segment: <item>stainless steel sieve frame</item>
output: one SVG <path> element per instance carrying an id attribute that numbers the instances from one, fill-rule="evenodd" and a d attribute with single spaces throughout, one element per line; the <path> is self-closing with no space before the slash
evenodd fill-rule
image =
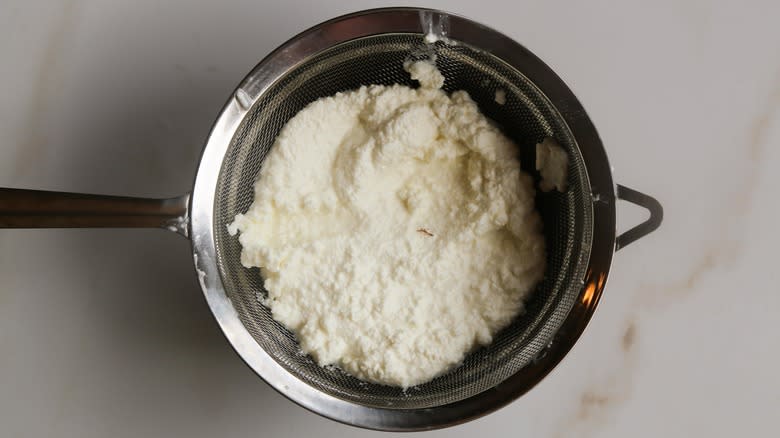
<path id="1" fill-rule="evenodd" d="M 593 125 L 575 96 L 554 72 L 524 47 L 496 31 L 462 17 L 435 10 L 412 8 L 387 8 L 357 12 L 328 21 L 299 34 L 266 57 L 241 83 L 223 109 L 210 133 L 201 158 L 192 194 L 170 199 L 144 199 L 0 188 L 0 228 L 99 227 L 162 227 L 191 238 L 194 262 L 205 297 L 222 330 L 236 351 L 251 368 L 276 390 L 305 408 L 336 421 L 366 428 L 403 431 L 435 429 L 465 422 L 494 411 L 522 395 L 535 385 L 559 363 L 580 336 L 595 310 L 605 286 L 614 252 L 656 229 L 660 224 L 663 212 L 659 203 L 651 197 L 614 183 L 605 151 Z M 304 60 L 337 44 L 359 38 L 388 33 L 424 34 L 432 31 L 457 41 L 490 52 L 522 73 L 541 90 L 562 116 L 579 147 L 592 191 L 593 237 L 587 270 L 581 291 L 574 306 L 546 350 L 532 363 L 494 387 L 471 397 L 446 405 L 421 409 L 394 409 L 365 406 L 333 397 L 301 381 L 286 370 L 259 346 L 244 326 L 224 289 L 218 269 L 214 230 L 214 210 L 217 182 L 224 156 L 238 127 L 251 107 L 270 86 Z M 615 203 L 618 198 L 646 207 L 651 212 L 648 220 L 617 237 Z"/>
<path id="2" fill-rule="evenodd" d="M 462 17 L 436 10 L 413 8 L 384 8 L 353 13 L 327 21 L 294 37 L 261 61 L 241 83 L 222 111 L 207 141 L 197 173 L 191 204 L 191 233 L 195 263 L 206 299 L 224 333 L 239 355 L 254 371 L 279 392 L 305 408 L 336 421 L 373 429 L 406 431 L 433 429 L 463 423 L 498 409 L 528 391 L 556 366 L 578 339 L 595 310 L 605 285 L 614 251 L 652 231 L 660 225 L 662 210 L 657 201 L 636 191 L 614 184 L 606 154 L 595 128 L 575 96 L 558 76 L 538 58 L 515 41 L 487 27 Z M 563 117 L 580 148 L 592 189 L 593 239 L 587 273 L 577 302 L 548 348 L 538 360 L 498 385 L 475 396 L 447 405 L 421 409 L 394 409 L 365 406 L 328 395 L 296 378 L 256 343 L 244 326 L 225 292 L 217 265 L 214 226 L 215 189 L 221 169 L 213 163 L 221 163 L 236 131 L 251 107 L 274 82 L 308 58 L 337 44 L 359 38 L 388 33 L 407 33 L 424 34 L 432 30 L 458 42 L 482 49 L 490 48 L 491 53 L 522 72 L 544 93 Z M 650 219 L 616 238 L 615 199 L 624 199 L 647 208 L 652 212 Z"/>

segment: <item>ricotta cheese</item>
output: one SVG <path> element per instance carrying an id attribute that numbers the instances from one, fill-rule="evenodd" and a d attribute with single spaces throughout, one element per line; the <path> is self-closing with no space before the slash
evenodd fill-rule
<path id="1" fill-rule="evenodd" d="M 312 102 L 289 121 L 277 137 L 256 182 L 253 204 L 228 227 L 231 234 L 240 233 L 243 266 L 260 268 L 269 295 L 264 301 L 275 319 L 295 333 L 303 352 L 310 354 L 321 366 L 334 365 L 361 379 L 382 384 L 407 387 L 426 382 L 459 364 L 468 352 L 489 342 L 522 311 L 524 300 L 544 275 L 545 248 L 540 217 L 535 210 L 533 180 L 520 169 L 517 147 L 481 114 L 476 104 L 464 90 L 448 95 L 439 89 L 445 79 L 431 63 L 421 61 L 405 66 L 420 87 L 370 85 Z"/>
<path id="2" fill-rule="evenodd" d="M 565 192 L 567 187 L 568 169 L 568 157 L 566 151 L 559 145 L 555 139 L 547 136 L 542 143 L 536 144 L 536 168 L 540 173 L 542 178 L 539 184 L 539 188 L 544 192 L 548 192 L 554 189 L 560 192 Z"/>

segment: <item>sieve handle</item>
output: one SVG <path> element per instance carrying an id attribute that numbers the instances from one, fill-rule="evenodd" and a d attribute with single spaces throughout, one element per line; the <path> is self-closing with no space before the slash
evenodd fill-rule
<path id="1" fill-rule="evenodd" d="M 650 196 L 621 185 L 617 185 L 617 198 L 646 208 L 650 213 L 650 217 L 645 221 L 637 225 L 625 232 L 619 235 L 616 240 L 616 251 L 630 244 L 657 229 L 661 224 L 663 217 L 663 209 L 661 205 L 657 200 Z"/>
<path id="2" fill-rule="evenodd" d="M 59 192 L 4 188 L 0 188 L 0 228 L 79 228 L 102 227 L 131 228 L 165 228 L 187 237 L 188 233 L 188 211 L 189 194 L 169 199 L 151 199 Z"/>

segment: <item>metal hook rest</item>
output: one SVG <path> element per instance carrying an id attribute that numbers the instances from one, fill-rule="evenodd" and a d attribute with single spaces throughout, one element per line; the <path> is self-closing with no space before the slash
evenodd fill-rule
<path id="1" fill-rule="evenodd" d="M 650 217 L 645 221 L 637 225 L 625 232 L 619 235 L 616 240 L 616 251 L 643 237 L 657 229 L 661 224 L 663 217 L 663 209 L 660 203 L 654 198 L 650 196 L 621 185 L 617 185 L 617 198 L 646 208 L 650 213 Z"/>

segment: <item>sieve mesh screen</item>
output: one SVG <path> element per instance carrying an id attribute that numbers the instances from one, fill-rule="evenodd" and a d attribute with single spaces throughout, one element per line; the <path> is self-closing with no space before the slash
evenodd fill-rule
<path id="1" fill-rule="evenodd" d="M 581 289 L 591 245 L 592 215 L 588 177 L 577 144 L 562 118 L 545 97 L 525 76 L 493 55 L 461 44 L 425 46 L 420 34 L 385 34 L 348 41 L 318 54 L 294 68 L 270 87 L 252 107 L 236 132 L 222 164 L 215 199 L 215 233 L 218 263 L 224 287 L 241 320 L 258 344 L 297 378 L 326 393 L 362 405 L 403 409 L 418 409 L 444 405 L 468 398 L 498 384 L 530 363 L 549 343 L 571 309 Z M 258 298 L 266 295 L 259 269 L 245 269 L 240 263 L 241 244 L 225 230 L 236 214 L 246 212 L 253 200 L 253 187 L 264 160 L 283 125 L 307 104 L 321 97 L 371 84 L 415 84 L 403 68 L 403 62 L 410 57 L 423 57 L 435 50 L 437 67 L 446 76 L 444 91 L 466 90 L 479 105 L 482 112 L 497 123 L 518 146 L 523 169 L 538 177 L 534 169 L 535 144 L 547 136 L 554 136 L 570 156 L 568 192 L 536 195 L 536 205 L 542 217 L 547 248 L 547 267 L 544 279 L 526 303 L 526 309 L 511 325 L 499 333 L 491 344 L 468 355 L 462 365 L 429 382 L 404 391 L 399 388 L 363 382 L 337 369 L 319 367 L 309 356 L 302 354 L 293 334 L 274 320 Z M 496 89 L 506 90 L 506 103 L 500 106 L 494 100 Z"/>

